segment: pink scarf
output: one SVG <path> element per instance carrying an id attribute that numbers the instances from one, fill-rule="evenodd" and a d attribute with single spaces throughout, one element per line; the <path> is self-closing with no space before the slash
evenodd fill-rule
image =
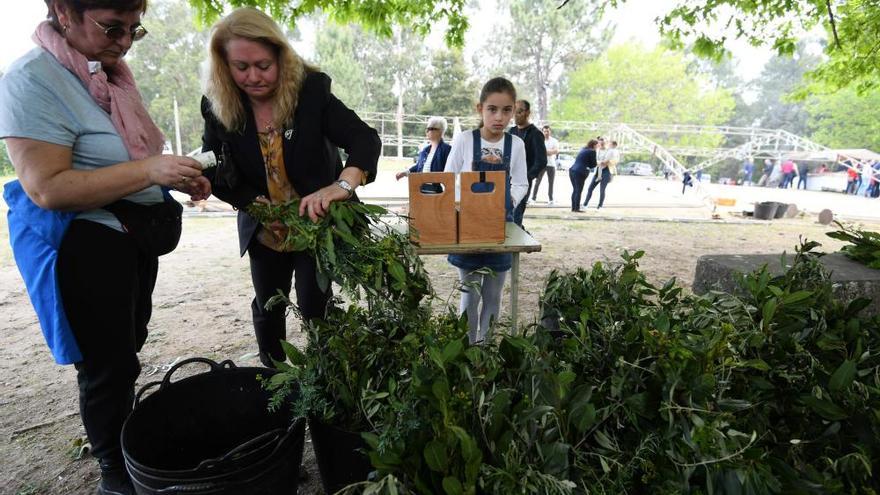
<path id="1" fill-rule="evenodd" d="M 94 75 L 90 73 L 86 57 L 69 45 L 66 40 L 45 20 L 37 28 L 32 37 L 35 43 L 49 52 L 66 68 L 78 77 L 83 83 L 96 103 L 109 114 L 115 128 L 121 137 L 132 160 L 137 160 L 160 154 L 163 149 L 165 140 L 164 136 L 147 113 L 131 72 L 127 65 L 121 60 L 109 73 L 99 69 Z"/>

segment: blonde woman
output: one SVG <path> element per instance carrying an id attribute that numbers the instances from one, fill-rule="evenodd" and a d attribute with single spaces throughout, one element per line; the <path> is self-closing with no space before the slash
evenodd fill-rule
<path id="1" fill-rule="evenodd" d="M 253 201 L 280 203 L 301 197 L 300 213 L 316 220 L 327 213 L 330 203 L 352 199 L 356 188 L 374 179 L 381 147 L 379 135 L 331 93 L 329 77 L 306 63 L 292 48 L 278 25 L 266 14 L 252 8 L 241 8 L 234 11 L 215 25 L 210 43 L 210 72 L 202 108 L 204 120 L 203 150 L 212 150 L 225 158 L 221 166 L 210 176 L 214 195 L 238 208 L 238 231 L 241 256 L 248 252 L 255 296 L 252 302 L 252 313 L 261 362 L 268 367 L 284 357 L 280 342 L 287 335 L 283 308 L 272 311 L 265 310 L 265 303 L 280 290 L 289 295 L 294 272 L 297 304 L 304 318 L 322 317 L 331 294 L 318 289 L 315 260 L 304 253 L 285 251 L 280 242 L 286 235 L 281 225 L 261 225 L 242 209 Z M 349 157 L 344 167 L 336 147 L 342 147 Z"/>

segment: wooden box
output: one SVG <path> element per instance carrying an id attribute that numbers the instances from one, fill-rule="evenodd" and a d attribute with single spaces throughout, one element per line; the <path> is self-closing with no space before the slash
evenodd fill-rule
<path id="1" fill-rule="evenodd" d="M 501 170 L 491 172 L 461 172 L 458 242 L 462 244 L 467 243 L 503 243 L 505 239 L 505 209 L 506 173 Z M 490 192 L 474 192 L 485 188 L 488 183 L 495 184 Z"/>
<path id="2" fill-rule="evenodd" d="M 455 175 L 450 172 L 432 172 L 428 173 L 413 173 L 408 176 L 410 201 L 409 216 L 410 237 L 412 241 L 421 245 L 441 245 L 457 243 L 457 214 L 454 203 L 455 183 Z M 438 191 L 434 184 L 442 184 L 442 191 Z"/>

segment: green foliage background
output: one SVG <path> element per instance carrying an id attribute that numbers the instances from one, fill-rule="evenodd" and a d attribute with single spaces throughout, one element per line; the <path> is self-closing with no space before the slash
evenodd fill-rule
<path id="1" fill-rule="evenodd" d="M 177 98 L 180 117 L 182 152 L 187 153 L 200 146 L 204 123 L 200 111 L 200 99 L 202 92 L 200 68 L 207 58 L 208 30 L 198 30 L 191 10 L 186 3 L 174 0 L 159 0 L 151 3 L 143 22 L 149 30 L 149 35 L 135 45 L 126 60 L 134 75 L 150 115 L 174 146 L 175 140 L 173 100 Z"/>
<path id="2" fill-rule="evenodd" d="M 582 65 L 569 76 L 568 90 L 554 107 L 552 118 L 556 120 L 582 120 L 604 122 L 668 124 L 693 124 L 722 125 L 731 117 L 735 103 L 730 91 L 725 89 L 715 89 L 703 75 L 688 73 L 688 64 L 682 54 L 659 47 L 650 50 L 640 45 L 631 43 L 613 47 L 597 59 Z M 723 135 L 713 136 L 669 136 L 663 144 L 670 144 L 714 146 L 722 143 Z M 578 137 L 585 142 L 586 135 Z"/>
<path id="3" fill-rule="evenodd" d="M 5 141 L 0 140 L 0 176 L 6 176 L 14 174 L 14 170 L 11 162 L 9 158 Z"/>
<path id="4" fill-rule="evenodd" d="M 817 25 L 825 29 L 827 42 L 825 52 L 827 60 L 809 74 L 810 79 L 837 89 L 852 86 L 862 93 L 880 84 L 880 8 L 880 0 L 842 0 L 833 2 L 826 0 L 714 0 L 710 2 L 679 2 L 662 17 L 661 30 L 675 45 L 682 46 L 685 41 L 692 40 L 695 51 L 699 55 L 718 59 L 725 51 L 725 43 L 732 38 L 744 39 L 754 46 L 770 46 L 781 55 L 795 54 L 798 39 Z M 623 3 L 627 0 L 612 0 L 612 4 Z"/>
<path id="5" fill-rule="evenodd" d="M 466 116 L 473 113 L 476 101 L 478 100 L 480 87 L 476 80 L 472 77 L 460 51 L 453 48 L 432 53 L 431 66 L 423 73 L 423 101 L 418 113 L 429 115 L 456 116 Z"/>
<path id="6" fill-rule="evenodd" d="M 876 151 L 880 150 L 880 119 L 877 114 L 880 110 L 880 88 L 871 89 L 860 96 L 854 88 L 846 88 L 833 93 L 816 95 L 805 102 L 810 130 L 810 138 L 831 148 L 867 148 Z"/>

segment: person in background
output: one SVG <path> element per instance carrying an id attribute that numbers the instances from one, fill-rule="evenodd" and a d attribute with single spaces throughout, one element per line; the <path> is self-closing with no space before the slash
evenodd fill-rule
<path id="1" fill-rule="evenodd" d="M 796 189 L 800 189 L 802 184 L 805 191 L 807 188 L 808 170 L 808 166 L 805 162 L 801 162 L 803 163 L 798 164 L 797 169 L 798 181 Z"/>
<path id="2" fill-rule="evenodd" d="M 685 171 L 683 175 L 682 185 L 683 183 L 682 190 L 682 194 L 684 194 L 686 189 L 686 187 L 692 187 L 694 186 L 693 182 L 693 178 L 689 170 L 685 170 Z"/>
<path id="3" fill-rule="evenodd" d="M 131 72 L 123 60 L 133 43 L 148 34 L 141 20 L 147 8 L 146 0 L 47 0 L 48 20 L 38 24 L 32 38 L 37 46 L 12 64 L 0 82 L 0 137 L 4 138 L 18 179 L 5 184 L 4 198 L 9 206 L 8 221 L 12 250 L 54 358 L 60 364 L 74 364 L 77 372 L 80 416 L 102 476 L 95 492 L 100 495 L 136 493 L 125 469 L 120 443 L 122 425 L 132 408 L 135 382 L 141 370 L 138 354 L 147 337 L 159 256 L 175 248 L 180 234 L 180 205 L 168 195 L 171 188 L 190 193 L 194 200 L 207 198 L 211 186 L 201 174 L 201 165 L 191 158 L 161 154 L 166 140 L 147 112 Z M 163 249 L 149 249 L 150 234 L 163 237 Z M 141 231 L 151 221 L 161 222 L 164 228 Z"/>
<path id="4" fill-rule="evenodd" d="M 742 171 L 743 173 L 743 186 L 752 186 L 752 177 L 754 170 L 754 163 L 752 157 L 748 156 L 744 162 Z"/>
<path id="5" fill-rule="evenodd" d="M 422 149 L 419 154 L 416 163 L 407 170 L 396 173 L 396 179 L 399 180 L 411 173 L 432 172 L 443 172 L 447 158 L 452 147 L 443 140 L 443 136 L 447 127 L 447 122 L 445 118 L 436 116 L 429 118 L 426 127 L 426 136 L 429 144 Z"/>
<path id="6" fill-rule="evenodd" d="M 594 175 L 594 178 L 588 190 L 586 198 L 582 207 L 586 208 L 591 198 L 593 191 L 597 185 L 600 187 L 600 195 L 597 209 L 601 209 L 604 204 L 606 187 L 616 173 L 616 166 L 620 159 L 620 155 L 618 150 L 616 141 L 611 141 L 609 149 L 605 150 L 598 162 L 598 166 Z"/>
<path id="7" fill-rule="evenodd" d="M 553 193 L 555 176 L 557 165 L 557 159 L 559 151 L 559 141 L 552 137 L 552 132 L 549 125 L 544 125 L 542 129 L 547 158 L 546 166 L 540 171 L 536 179 L 532 196 L 532 201 L 536 201 L 538 190 L 545 174 L 548 179 L 548 205 L 554 205 Z"/>
<path id="8" fill-rule="evenodd" d="M 515 207 L 526 199 L 529 189 L 526 168 L 526 149 L 522 140 L 512 133 L 504 133 L 507 124 L 514 113 L 516 94 L 515 86 L 508 79 L 497 77 L 487 81 L 482 88 L 476 109 L 481 119 L 480 128 L 461 133 L 454 138 L 449 158 L 446 165 L 446 171 L 457 173 L 472 171 L 505 171 L 505 212 L 507 221 L 511 221 Z M 458 269 L 462 290 L 459 309 L 462 314 L 467 314 L 470 343 L 480 343 L 489 337 L 493 320 L 499 316 L 502 292 L 506 277 L 512 265 L 512 254 L 457 254 L 448 256 L 448 261 Z"/>
<path id="9" fill-rule="evenodd" d="M 547 163 L 547 155 L 544 143 L 544 136 L 534 125 L 529 122 L 530 114 L 530 103 L 525 100 L 518 100 L 516 104 L 516 109 L 514 119 L 515 125 L 509 129 L 509 133 L 520 138 L 524 143 L 526 155 L 528 184 L 531 192 L 532 183 Z M 527 201 L 523 201 L 516 208 L 513 214 L 513 222 L 522 227 L 524 213 Z"/>
<path id="10" fill-rule="evenodd" d="M 871 180 L 872 189 L 870 197 L 875 198 L 880 197 L 880 161 L 875 161 L 872 166 L 873 174 Z"/>
<path id="11" fill-rule="evenodd" d="M 860 164 L 861 170 L 860 185 L 858 191 L 859 195 L 863 195 L 868 198 L 870 194 L 869 190 L 871 186 L 871 180 L 873 176 L 873 169 L 870 161 L 866 160 Z"/>
<path id="12" fill-rule="evenodd" d="M 315 221 L 328 213 L 331 203 L 356 199 L 354 189 L 374 179 L 381 147 L 378 134 L 331 93 L 331 78 L 305 62 L 291 47 L 285 34 L 272 18 L 257 9 L 240 7 L 214 25 L 209 48 L 209 76 L 201 107 L 204 120 L 203 149 L 224 155 L 223 166 L 210 174 L 215 195 L 238 209 L 238 233 L 240 254 L 248 253 L 255 294 L 251 306 L 260 361 L 268 368 L 285 359 L 280 341 L 286 338 L 285 311 L 281 304 L 269 311 L 265 306 L 269 299 L 279 293 L 289 295 L 294 274 L 297 306 L 304 320 L 323 317 L 332 294 L 329 288 L 322 290 L 318 282 L 316 260 L 304 252 L 293 252 L 283 243 L 288 231 L 282 224 L 260 224 L 244 210 L 250 203 L 280 204 L 299 199 L 299 213 Z M 348 159 L 343 168 L 337 146 L 347 151 Z"/>
<path id="13" fill-rule="evenodd" d="M 855 166 L 851 165 L 846 167 L 847 179 L 847 186 L 844 194 L 855 194 L 858 189 L 858 182 L 860 178 L 859 170 Z"/>
<path id="14" fill-rule="evenodd" d="M 792 184 L 795 173 L 796 165 L 791 159 L 787 159 L 782 163 L 781 168 L 782 177 L 778 187 L 784 189 L 789 188 Z"/>
<path id="15" fill-rule="evenodd" d="M 595 168 L 591 170 L 592 175 L 588 177 L 587 183 L 589 183 L 588 189 L 594 187 L 593 184 L 599 182 L 601 177 L 601 169 L 600 165 L 605 161 L 605 156 L 607 152 L 606 142 L 603 136 L 598 136 L 595 138 L 597 142 L 595 147 L 597 164 Z M 582 206 L 582 208 L 587 208 L 587 203 L 585 202 Z"/>
<path id="16" fill-rule="evenodd" d="M 760 187 L 765 187 L 769 186 L 770 178 L 772 175 L 774 164 L 772 159 L 765 159 L 763 168 L 762 175 L 757 184 Z"/>
<path id="17" fill-rule="evenodd" d="M 569 170 L 569 174 L 572 185 L 571 208 L 572 212 L 583 212 L 580 208 L 580 201 L 584 184 L 590 172 L 597 168 L 596 147 L 599 142 L 595 139 L 591 139 L 583 149 L 578 154 L 573 165 Z"/>

